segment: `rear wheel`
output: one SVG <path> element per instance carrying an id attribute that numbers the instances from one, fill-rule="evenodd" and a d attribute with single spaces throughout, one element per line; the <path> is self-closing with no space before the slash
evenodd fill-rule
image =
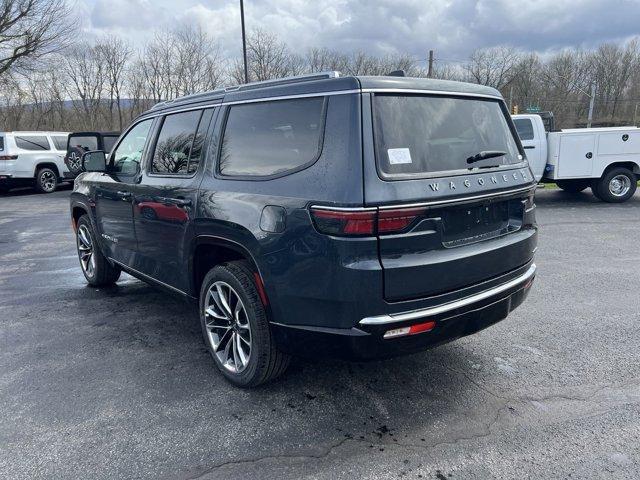
<path id="1" fill-rule="evenodd" d="M 637 180 L 635 174 L 628 169 L 621 167 L 610 169 L 606 172 L 599 181 L 597 185 L 597 197 L 606 202 L 613 203 L 620 203 L 625 201 L 632 197 L 635 193 L 637 188 Z"/>
<path id="2" fill-rule="evenodd" d="M 590 180 L 559 180 L 555 182 L 558 186 L 558 187 L 565 191 L 569 193 L 577 193 L 581 192 L 590 186 Z"/>
<path id="3" fill-rule="evenodd" d="M 216 266 L 205 275 L 200 294 L 200 313 L 202 330 L 205 343 L 216 365 L 222 374 L 235 385 L 242 387 L 254 387 L 278 377 L 285 371 L 291 358 L 277 349 L 270 329 L 265 310 L 255 285 L 253 272 L 249 263 L 245 261 L 235 261 Z"/>
<path id="4" fill-rule="evenodd" d="M 43 193 L 51 193 L 55 191 L 57 187 L 58 183 L 58 176 L 56 172 L 52 169 L 48 167 L 39 168 L 36 174 L 36 182 L 35 187 L 38 192 Z"/>
<path id="5" fill-rule="evenodd" d="M 76 239 L 77 243 L 77 251 L 82 271 L 87 281 L 90 285 L 98 287 L 102 286 L 111 285 L 117 281 L 120 276 L 121 272 L 119 268 L 112 265 L 101 252 L 96 241 L 89 217 L 85 214 L 80 217 L 77 223 Z"/>

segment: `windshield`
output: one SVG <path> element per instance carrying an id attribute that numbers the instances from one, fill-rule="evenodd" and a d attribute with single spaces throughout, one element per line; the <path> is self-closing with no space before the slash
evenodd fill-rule
<path id="1" fill-rule="evenodd" d="M 522 159 L 499 102 L 495 100 L 438 96 L 410 95 L 375 95 L 374 100 L 374 123 L 378 163 L 380 170 L 384 176 L 409 177 L 424 176 L 438 173 L 492 167 L 520 163 Z M 478 155 L 482 152 L 499 152 L 505 154 L 468 162 L 467 160 Z"/>

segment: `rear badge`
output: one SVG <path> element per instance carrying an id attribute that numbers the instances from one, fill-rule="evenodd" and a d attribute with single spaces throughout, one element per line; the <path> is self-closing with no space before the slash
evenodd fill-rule
<path id="1" fill-rule="evenodd" d="M 466 178 L 460 181 L 449 181 L 444 184 L 446 189 L 447 185 L 450 190 L 456 190 L 461 185 L 467 188 L 471 188 L 476 182 L 479 187 L 483 187 L 507 183 L 512 183 L 512 180 L 517 181 L 521 179 L 525 181 L 525 182 L 530 180 L 525 170 L 521 170 L 521 171 L 510 174 L 493 175 L 486 177 L 484 176 L 473 179 Z M 440 182 L 433 182 L 429 184 L 429 189 L 434 192 L 439 192 L 441 184 Z"/>

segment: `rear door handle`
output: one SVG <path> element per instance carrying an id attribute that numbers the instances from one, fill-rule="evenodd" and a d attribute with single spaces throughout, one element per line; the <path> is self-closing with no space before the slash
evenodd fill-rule
<path id="1" fill-rule="evenodd" d="M 524 146 L 524 149 L 535 149 L 535 146 Z"/>
<path id="2" fill-rule="evenodd" d="M 132 193 L 127 191 L 117 191 L 117 195 L 121 197 L 122 200 L 126 200 L 131 198 L 132 197 Z"/>

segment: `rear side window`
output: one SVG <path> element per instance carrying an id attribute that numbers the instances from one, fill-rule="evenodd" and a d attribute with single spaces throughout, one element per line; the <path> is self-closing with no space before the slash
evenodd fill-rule
<path id="1" fill-rule="evenodd" d="M 68 137 L 66 136 L 53 136 L 51 137 L 52 139 L 56 150 L 66 151 L 67 147 L 67 143 Z"/>
<path id="2" fill-rule="evenodd" d="M 98 141 L 96 136 L 69 136 L 69 148 L 79 147 L 86 151 L 93 151 L 98 150 Z"/>
<path id="3" fill-rule="evenodd" d="M 4 138 L 3 136 L 0 136 L 0 151 L 4 150 L 5 147 Z"/>
<path id="4" fill-rule="evenodd" d="M 50 148 L 48 140 L 46 136 L 16 136 L 15 138 L 16 146 L 21 149 L 25 150 L 40 151 L 45 150 L 49 150 Z"/>
<path id="5" fill-rule="evenodd" d="M 444 172 L 459 171 L 480 167 L 486 168 L 519 163 L 522 159 L 503 110 L 498 101 L 470 98 L 420 95 L 375 95 L 374 100 L 374 120 L 377 160 L 382 176 L 405 177 L 435 176 Z M 501 152 L 505 154 L 476 161 L 472 160 L 479 152 Z"/>
<path id="6" fill-rule="evenodd" d="M 158 174 L 171 175 L 175 174 L 180 175 L 188 174 L 189 170 L 189 161 L 192 148 L 202 113 L 201 110 L 173 114 L 165 116 L 159 133 L 156 142 L 151 168 L 151 173 Z"/>
<path id="7" fill-rule="evenodd" d="M 322 146 L 326 99 L 322 97 L 296 99 L 235 105 L 230 107 L 222 142 L 219 163 L 219 172 L 226 176 L 249 176 L 262 177 L 276 175 L 303 168 L 315 162 L 319 157 Z"/>
<path id="8" fill-rule="evenodd" d="M 530 119 L 514 119 L 514 124 L 516 128 L 518 134 L 521 140 L 534 140 L 534 132 L 532 122 Z"/>
<path id="9" fill-rule="evenodd" d="M 104 151 L 108 153 L 111 152 L 118 138 L 117 136 L 105 136 L 104 138 L 103 136 Z"/>

